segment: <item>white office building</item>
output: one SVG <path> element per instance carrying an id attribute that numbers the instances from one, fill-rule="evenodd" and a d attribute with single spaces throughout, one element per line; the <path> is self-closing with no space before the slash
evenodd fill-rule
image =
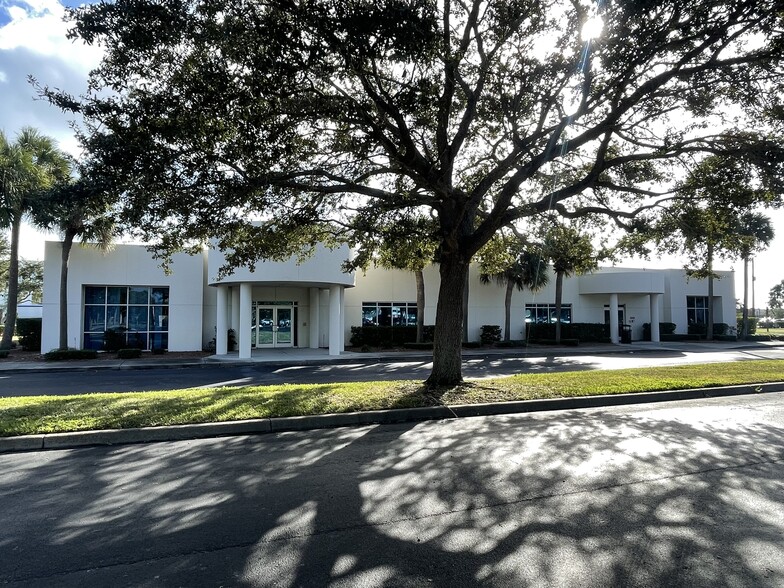
<path id="1" fill-rule="evenodd" d="M 231 329 L 236 340 L 237 358 L 248 358 L 272 348 L 326 348 L 331 356 L 341 353 L 349 340 L 351 327 L 366 324 L 390 325 L 411 324 L 416 322 L 416 291 L 414 274 L 404 271 L 373 268 L 364 273 L 342 273 L 341 266 L 350 253 L 347 247 L 331 250 L 320 246 L 307 261 L 258 262 L 253 271 L 242 267 L 225 276 L 218 276 L 225 259 L 220 251 L 210 250 L 194 256 L 175 254 L 168 274 L 142 245 L 117 245 L 108 253 L 91 246 L 74 246 L 70 257 L 68 295 L 68 345 L 74 348 L 101 349 L 107 330 L 120 330 L 130 345 L 146 349 L 163 348 L 172 351 L 197 351 L 214 344 L 217 355 L 227 354 Z M 653 325 L 651 336 L 656 342 L 659 322 L 676 323 L 675 333 L 686 333 L 690 323 L 706 322 L 708 304 L 707 281 L 688 279 L 682 269 L 650 270 L 606 267 L 589 274 L 564 279 L 562 321 L 578 323 L 609 323 L 612 340 L 618 343 L 621 324 L 631 329 L 632 340 L 642 340 L 644 322 Z M 482 324 L 504 325 L 504 287 L 481 284 L 477 267 L 470 268 L 467 327 L 469 340 L 478 340 Z M 42 352 L 57 348 L 59 339 L 59 295 L 61 242 L 47 242 L 45 249 L 42 340 Z M 555 312 L 554 276 L 548 287 L 536 293 L 515 291 L 512 302 L 510 339 L 522 339 L 526 322 L 552 322 Z M 718 272 L 713 299 L 714 322 L 735 324 L 735 300 L 733 272 Z M 438 267 L 432 266 L 424 271 L 426 293 L 425 324 L 434 324 L 439 283 Z"/>

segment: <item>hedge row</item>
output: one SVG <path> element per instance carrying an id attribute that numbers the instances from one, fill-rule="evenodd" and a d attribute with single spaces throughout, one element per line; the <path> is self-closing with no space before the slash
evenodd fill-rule
<path id="1" fill-rule="evenodd" d="M 561 340 L 568 339 L 577 340 L 581 342 L 609 342 L 610 338 L 610 329 L 609 325 L 600 323 L 561 323 Z M 555 324 L 551 323 L 532 323 L 526 325 L 526 329 L 528 340 L 555 340 Z"/>
<path id="2" fill-rule="evenodd" d="M 372 346 L 373 347 L 402 346 L 407 343 L 414 343 L 416 340 L 416 326 L 385 326 L 367 325 L 365 326 L 355 326 L 351 327 L 350 345 L 354 347 Z M 423 336 L 424 342 L 433 342 L 434 325 L 425 325 L 423 331 Z"/>

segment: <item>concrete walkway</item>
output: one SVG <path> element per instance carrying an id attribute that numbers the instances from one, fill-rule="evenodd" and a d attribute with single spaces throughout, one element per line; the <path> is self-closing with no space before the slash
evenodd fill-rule
<path id="1" fill-rule="evenodd" d="M 432 352 L 412 351 L 387 351 L 363 353 L 345 351 L 338 356 L 331 356 L 326 349 L 289 348 L 254 350 L 251 359 L 239 359 L 237 351 L 223 356 L 214 355 L 201 358 L 170 358 L 165 355 L 126 360 L 115 359 L 56 361 L 15 362 L 9 359 L 0 360 L 0 373 L 94 370 L 115 370 L 226 365 L 231 366 L 264 364 L 272 366 L 305 365 L 324 365 L 359 362 L 377 362 L 394 360 L 407 361 L 419 361 L 432 359 Z M 587 355 L 669 351 L 695 353 L 784 347 L 783 341 L 755 342 L 738 341 L 734 342 L 672 342 L 662 343 L 638 342 L 623 345 L 603 344 L 585 344 L 577 347 L 547 346 L 534 345 L 517 348 L 495 348 L 463 349 L 462 359 L 504 357 L 565 357 Z"/>

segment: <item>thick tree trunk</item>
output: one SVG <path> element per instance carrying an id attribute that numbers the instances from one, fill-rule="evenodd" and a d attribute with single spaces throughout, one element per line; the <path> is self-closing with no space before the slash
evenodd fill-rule
<path id="1" fill-rule="evenodd" d="M 68 349 L 68 297 L 67 293 L 69 262 L 70 254 L 75 236 L 72 231 L 66 231 L 64 237 L 61 254 L 60 292 L 59 293 L 59 349 L 63 350 Z"/>
<path id="2" fill-rule="evenodd" d="M 424 318 L 425 306 L 425 293 L 423 271 L 421 270 L 414 270 L 416 282 L 416 296 L 417 310 L 416 333 L 416 343 L 423 343 Z"/>
<path id="3" fill-rule="evenodd" d="M 505 314 L 504 337 L 504 341 L 510 341 L 511 317 L 511 306 L 514 284 L 512 280 L 507 280 L 505 298 Z"/>
<path id="4" fill-rule="evenodd" d="M 707 311 L 708 317 L 706 337 L 707 340 L 713 340 L 714 321 L 713 310 L 714 283 L 713 270 L 713 246 L 709 242 L 707 249 L 708 279 L 708 306 Z"/>
<path id="5" fill-rule="evenodd" d="M 562 271 L 556 274 L 555 299 L 555 310 L 556 314 L 555 333 L 555 341 L 557 345 L 561 340 L 561 317 L 562 299 L 563 279 L 564 275 Z"/>
<path id="6" fill-rule="evenodd" d="M 739 334 L 739 338 L 745 338 L 749 332 L 748 323 L 749 319 L 748 304 L 748 274 L 749 256 L 744 255 L 743 259 L 744 269 L 744 290 L 741 328 L 741 332 Z"/>
<path id="7" fill-rule="evenodd" d="M 7 300 L 7 309 L 5 321 L 5 328 L 2 339 L 0 342 L 0 349 L 10 349 L 12 344 L 12 340 L 15 329 L 17 317 L 19 270 L 19 240 L 21 225 L 21 215 L 18 215 L 12 220 L 11 232 L 9 270 Z"/>
<path id="8" fill-rule="evenodd" d="M 463 304 L 469 263 L 456 254 L 442 256 L 440 267 L 441 280 L 438 299 L 434 338 L 433 368 L 426 382 L 427 386 L 433 388 L 439 386 L 453 386 L 462 382 L 461 359 L 461 346 L 463 330 Z"/>

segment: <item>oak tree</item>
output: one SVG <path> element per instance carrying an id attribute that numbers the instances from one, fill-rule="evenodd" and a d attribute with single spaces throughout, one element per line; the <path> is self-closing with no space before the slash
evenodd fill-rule
<path id="1" fill-rule="evenodd" d="M 281 258 L 325 238 L 348 239 L 355 227 L 384 221 L 388 213 L 416 211 L 436 220 L 440 278 L 431 387 L 460 382 L 463 297 L 470 260 L 500 228 L 514 223 L 525 232 L 526 220 L 550 211 L 569 218 L 600 214 L 623 224 L 651 206 L 658 196 L 645 169 L 666 178 L 667 165 L 688 154 L 744 152 L 753 145 L 764 162 L 781 148 L 759 115 L 779 107 L 776 89 L 781 82 L 784 38 L 780 0 L 670 0 L 648 1 L 532 0 L 266 0 L 121 0 L 76 8 L 73 36 L 104 47 L 106 57 L 91 75 L 88 91 L 78 97 L 43 88 L 56 105 L 86 116 L 85 145 L 114 177 L 126 203 L 125 220 L 165 253 L 213 239 L 219 247 L 231 251 L 230 264 L 252 264 L 261 257 Z"/>

